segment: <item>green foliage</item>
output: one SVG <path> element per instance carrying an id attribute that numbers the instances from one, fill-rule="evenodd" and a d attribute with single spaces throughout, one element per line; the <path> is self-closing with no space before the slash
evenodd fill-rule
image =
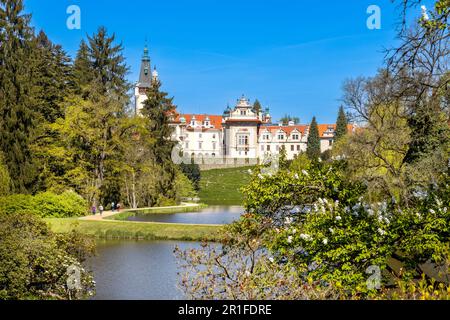
<path id="1" fill-rule="evenodd" d="M 348 130 L 347 127 L 348 123 L 347 118 L 345 114 L 343 106 L 342 105 L 339 109 L 338 118 L 337 118 L 335 134 L 335 142 L 339 140 L 344 136 L 346 135 Z"/>
<path id="2" fill-rule="evenodd" d="M 280 123 L 282 123 L 284 125 L 288 125 L 291 121 L 295 123 L 293 124 L 299 124 L 300 120 L 298 117 L 293 116 L 286 114 L 280 119 Z"/>
<path id="3" fill-rule="evenodd" d="M 307 143 L 307 150 L 306 152 L 308 156 L 311 160 L 317 160 L 320 156 L 321 153 L 320 140 L 319 132 L 317 122 L 315 117 L 313 117 L 312 121 L 309 127 L 309 133 Z"/>
<path id="4" fill-rule="evenodd" d="M 198 195 L 197 194 L 193 186 L 193 184 L 189 178 L 181 172 L 178 172 L 176 178 L 176 182 L 175 186 L 176 190 L 176 197 L 177 203 L 181 202 L 183 199 L 187 198 L 191 199 L 196 197 Z"/>
<path id="5" fill-rule="evenodd" d="M 348 164 L 348 174 L 350 178 L 364 182 L 368 187 L 368 195 L 373 201 L 377 201 L 381 199 L 394 197 L 398 201 L 407 201 L 409 189 L 407 175 L 407 167 L 405 161 L 405 157 L 407 153 L 410 140 L 410 130 L 406 121 L 403 107 L 397 103 L 393 103 L 388 105 L 377 105 L 373 107 L 369 118 L 370 124 L 363 130 L 348 137 L 341 139 L 335 147 L 334 154 L 340 156 L 346 156 Z"/>
<path id="6" fill-rule="evenodd" d="M 198 191 L 200 188 L 201 172 L 198 164 L 192 163 L 189 164 L 181 163 L 180 166 L 181 171 L 187 176 L 192 183 L 195 190 Z"/>
<path id="7" fill-rule="evenodd" d="M 256 169 L 249 184 L 245 186 L 242 190 L 245 196 L 244 203 L 247 212 L 253 213 L 273 215 L 287 206 L 288 210 L 294 206 L 309 206 L 316 202 L 319 197 L 325 197 L 349 205 L 354 205 L 366 190 L 360 183 L 352 183 L 347 181 L 344 169 L 345 163 L 324 164 L 308 160 L 301 156 L 293 161 L 289 170 L 280 170 L 274 175 L 265 175 L 261 173 L 261 168 Z"/>
<path id="8" fill-rule="evenodd" d="M 252 108 L 253 112 L 254 112 L 258 114 L 262 112 L 262 108 L 261 104 L 258 99 L 256 99 L 253 105 L 253 110 Z"/>
<path id="9" fill-rule="evenodd" d="M 0 197 L 3 196 L 8 195 L 10 191 L 10 185 L 11 181 L 10 178 L 9 173 L 6 166 L 3 163 L 3 159 L 1 153 L 0 156 Z"/>
<path id="10" fill-rule="evenodd" d="M 87 257 L 93 254 L 94 244 L 89 238 L 83 237 L 74 232 L 64 235 L 54 235 L 42 220 L 34 215 L 24 212 L 17 212 L 10 214 L 0 214 L 0 267 L 0 300 L 43 299 L 82 299 L 93 295 L 95 286 L 92 275 L 83 268 L 82 264 Z M 69 288 L 67 284 L 69 267 L 76 268 L 80 271 L 80 290 Z"/>
<path id="11" fill-rule="evenodd" d="M 38 119 L 34 110 L 36 104 L 34 100 L 33 87 L 37 80 L 34 76 L 33 68 L 36 64 L 33 60 L 36 53 L 36 49 L 33 42 L 33 31 L 30 25 L 30 16 L 23 13 L 23 2 L 19 0 L 12 1 L 8 0 L 1 0 L 0 5 L 0 21 L 1 25 L 0 40 L 1 45 L 0 50 L 0 143 L 4 158 L 11 180 L 12 192 L 28 192 L 32 191 L 37 175 L 37 167 L 32 155 L 30 145 L 34 141 Z"/>
<path id="12" fill-rule="evenodd" d="M 41 217 L 56 217 L 60 218 L 67 217 L 83 216 L 87 214 L 88 204 L 83 198 L 72 191 L 67 191 L 59 195 L 50 192 L 40 193 L 34 196 L 29 195 L 17 194 L 1 197 L 0 198 L 0 212 L 8 214 L 12 214 L 20 212 L 29 212 Z"/>
<path id="13" fill-rule="evenodd" d="M 332 285 L 343 298 L 363 298 L 377 296 L 377 291 L 367 287 L 368 269 L 372 265 L 379 267 L 383 274 L 382 285 L 385 286 L 399 279 L 407 281 L 421 277 L 423 272 L 427 273 L 423 266 L 429 264 L 440 266 L 445 263 L 449 254 L 450 222 L 448 176 L 443 174 L 439 185 L 433 186 L 426 192 L 418 193 L 414 206 L 407 208 L 400 208 L 396 202 L 367 203 L 363 202 L 364 188 L 347 181 L 345 160 L 328 163 L 312 162 L 300 157 L 293 161 L 290 168 L 271 175 L 264 175 L 257 169 L 249 185 L 243 189 L 245 196 L 245 207 L 247 211 L 263 218 L 268 224 L 265 245 L 273 255 L 278 263 L 294 267 L 305 283 L 314 282 L 320 288 Z M 401 272 L 396 268 L 393 259 L 402 266 Z M 428 273 L 428 277 L 436 276 Z"/>

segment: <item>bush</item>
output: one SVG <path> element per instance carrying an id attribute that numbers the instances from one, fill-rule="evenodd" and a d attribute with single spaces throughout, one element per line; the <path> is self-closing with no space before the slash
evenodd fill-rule
<path id="1" fill-rule="evenodd" d="M 325 287 L 332 285 L 339 291 L 342 298 L 367 298 L 379 296 L 380 292 L 368 284 L 369 277 L 373 270 L 379 270 L 381 290 L 387 290 L 397 281 L 417 281 L 424 273 L 427 277 L 427 281 L 446 282 L 426 269 L 432 268 L 444 268 L 448 261 L 449 253 L 450 224 L 449 179 L 446 173 L 426 190 L 417 190 L 416 199 L 409 207 L 390 200 L 376 203 L 364 201 L 364 188 L 345 180 L 345 162 L 337 161 L 331 163 L 313 164 L 306 170 L 297 171 L 291 167 L 289 170 L 279 170 L 276 174 L 264 175 L 257 169 L 249 186 L 244 189 L 246 211 L 268 219 L 270 225 L 265 246 L 279 264 L 292 266 L 306 283 L 310 281 L 321 283 Z M 442 279 L 449 276 L 448 271 L 444 271 Z"/>
<path id="2" fill-rule="evenodd" d="M 86 201 L 79 195 L 72 191 L 67 191 L 59 195 L 49 192 L 41 193 L 34 196 L 18 194 L 0 197 L 0 212 L 11 214 L 26 211 L 41 217 L 55 217 L 60 218 L 81 216 L 86 215 L 88 206 Z"/>
<path id="3" fill-rule="evenodd" d="M 83 268 L 82 263 L 94 253 L 94 241 L 75 232 L 68 234 L 55 234 L 51 232 L 45 222 L 35 215 L 23 211 L 10 214 L 0 214 L 0 300 L 45 299 L 82 299 L 92 296 L 95 291 L 95 284 L 91 273 Z M 67 283 L 70 274 L 68 270 L 79 270 L 79 289 L 69 287 Z"/>

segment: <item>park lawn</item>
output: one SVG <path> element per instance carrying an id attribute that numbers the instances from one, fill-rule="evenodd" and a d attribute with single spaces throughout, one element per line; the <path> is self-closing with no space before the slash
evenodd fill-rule
<path id="1" fill-rule="evenodd" d="M 201 176 L 199 196 L 202 203 L 210 205 L 243 205 L 243 196 L 239 189 L 250 182 L 250 175 L 247 171 L 253 167 L 242 167 L 240 168 L 236 168 L 216 169 L 204 171 L 201 172 Z"/>
<path id="2" fill-rule="evenodd" d="M 82 234 L 90 235 L 102 239 L 125 239 L 148 240 L 170 240 L 193 241 L 204 241 L 202 240 L 214 241 L 219 239 L 219 231 L 222 226 L 208 225 L 167 224 L 162 223 L 142 222 L 120 221 L 109 220 L 97 221 L 81 220 L 74 218 L 46 218 L 45 220 L 53 231 L 57 233 L 67 233 L 76 230 Z"/>

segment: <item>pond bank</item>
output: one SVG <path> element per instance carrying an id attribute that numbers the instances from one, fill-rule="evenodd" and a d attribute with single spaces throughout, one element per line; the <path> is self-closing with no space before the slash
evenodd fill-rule
<path id="1" fill-rule="evenodd" d="M 113 216 L 120 214 L 125 216 L 129 213 L 137 210 L 124 210 L 120 213 L 116 212 L 106 212 L 101 216 L 97 214 L 80 218 L 47 218 L 45 220 L 53 231 L 59 233 L 66 233 L 75 230 L 83 234 L 94 236 L 99 239 L 146 240 L 170 240 L 193 241 L 215 241 L 219 240 L 219 231 L 222 225 L 208 225 L 167 223 L 141 222 L 117 220 L 113 220 Z M 137 211 L 148 212 L 154 214 L 159 213 L 190 212 L 198 210 L 205 206 L 200 204 L 184 204 L 181 206 L 154 208 L 146 208 Z"/>

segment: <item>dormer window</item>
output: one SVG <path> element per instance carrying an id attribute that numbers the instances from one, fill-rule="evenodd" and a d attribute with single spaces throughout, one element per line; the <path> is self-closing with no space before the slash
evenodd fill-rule
<path id="1" fill-rule="evenodd" d="M 284 140 L 284 135 L 282 134 L 278 134 L 278 140 Z"/>
<path id="2" fill-rule="evenodd" d="M 297 134 L 293 134 L 292 137 L 293 140 L 299 140 L 299 135 Z"/>
<path id="3" fill-rule="evenodd" d="M 245 116 L 246 115 L 246 111 L 245 110 L 241 110 L 240 113 L 240 114 Z"/>

